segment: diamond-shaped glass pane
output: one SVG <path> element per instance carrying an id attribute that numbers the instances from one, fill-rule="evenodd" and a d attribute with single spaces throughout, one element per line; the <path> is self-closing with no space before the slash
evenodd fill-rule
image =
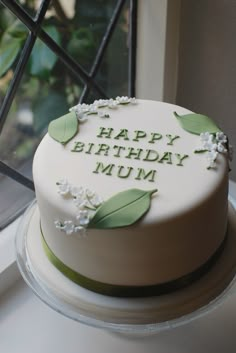
<path id="1" fill-rule="evenodd" d="M 20 214 L 25 207 L 33 200 L 35 196 L 33 192 L 22 185 L 7 177 L 0 175 L 0 193 L 1 197 L 0 208 L 0 230 L 12 221 L 16 217 Z"/>
<path id="2" fill-rule="evenodd" d="M 100 68 L 96 76 L 96 81 L 109 96 L 112 97 L 120 96 L 128 94 L 128 71 L 129 49 L 129 34 L 130 30 L 129 23 L 129 2 L 127 0 L 122 12 L 117 25 L 112 36 L 106 51 Z"/>
<path id="3" fill-rule="evenodd" d="M 6 8 L 0 4 L 0 102 L 2 101 L 6 93 L 14 73 L 15 67 L 17 63 L 26 39 L 28 35 L 28 30 L 17 17 L 16 17 Z"/>
<path id="4" fill-rule="evenodd" d="M 55 27 L 60 34 L 61 43 L 68 54 L 88 72 L 90 71 L 100 45 L 106 32 L 117 3 L 117 1 L 113 0 L 73 0 L 69 1 L 60 1 L 60 8 L 57 1 L 53 1 L 51 7 L 48 11 L 52 17 L 50 18 L 45 18 L 43 26 L 47 30 L 49 23 Z M 116 44 L 119 48 L 119 43 Z"/>
<path id="5" fill-rule="evenodd" d="M 17 2 L 24 10 L 26 12 L 33 18 L 34 18 L 43 0 L 16 0 L 16 4 Z M 13 0 L 9 0 L 11 1 Z"/>
<path id="6" fill-rule="evenodd" d="M 0 160 L 12 167 L 18 169 L 28 161 L 32 159 L 35 150 L 46 130 L 50 121 L 62 115 L 67 113 L 69 108 L 77 103 L 82 89 L 82 85 L 79 80 L 75 81 L 69 74 L 63 63 L 52 53 L 50 49 L 38 39 L 30 57 L 27 68 L 22 78 L 12 105 L 0 136 Z M 50 60 L 50 65 L 47 64 Z"/>

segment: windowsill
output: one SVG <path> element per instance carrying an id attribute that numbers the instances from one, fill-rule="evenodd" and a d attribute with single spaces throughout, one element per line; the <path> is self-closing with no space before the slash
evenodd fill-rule
<path id="1" fill-rule="evenodd" d="M 20 276 L 20 274 L 16 264 L 16 259 L 14 242 L 15 236 L 21 217 L 20 217 L 14 221 L 0 232 L 0 279 L 1 277 L 0 284 L 0 294 L 9 288 Z"/>
<path id="2" fill-rule="evenodd" d="M 92 352 L 97 353 L 118 353 L 122 352 L 133 353 L 154 353 L 158 352 L 167 353 L 187 352 L 196 353 L 220 353 L 224 352 L 231 353 L 235 353 L 236 342 L 235 335 L 236 320 L 235 299 L 234 295 L 226 299 L 224 303 L 214 310 L 206 315 L 183 326 L 162 332 L 156 335 L 133 337 L 117 335 L 82 324 L 69 319 L 52 310 L 38 299 L 27 286 L 23 280 L 19 280 L 8 290 L 1 296 L 0 325 L 0 332 L 1 352 L 8 353 L 24 352 L 25 353 L 49 353 L 53 352 L 62 353 Z"/>

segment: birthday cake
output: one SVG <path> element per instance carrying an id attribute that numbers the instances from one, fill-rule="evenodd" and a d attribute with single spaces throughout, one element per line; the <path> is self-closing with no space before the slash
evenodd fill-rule
<path id="1" fill-rule="evenodd" d="M 209 117 L 191 112 L 184 108 L 170 104 L 124 97 L 107 100 L 97 100 L 92 105 L 80 104 L 72 108 L 69 113 L 51 122 L 46 135 L 41 142 L 35 154 L 33 166 L 33 174 L 40 219 L 41 239 L 44 251 L 51 263 L 70 280 L 92 291 L 107 295 L 125 297 L 150 296 L 168 293 L 191 283 L 205 274 L 218 259 L 226 242 L 228 207 L 228 178 L 230 151 L 227 137 Z"/>

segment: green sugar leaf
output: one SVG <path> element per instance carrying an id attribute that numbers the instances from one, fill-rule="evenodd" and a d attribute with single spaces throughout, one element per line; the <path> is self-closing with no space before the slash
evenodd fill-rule
<path id="1" fill-rule="evenodd" d="M 194 114 L 178 115 L 175 111 L 174 114 L 178 120 L 183 129 L 191 133 L 199 135 L 204 132 L 214 133 L 219 132 L 221 131 L 214 121 L 208 117 L 204 115 L 198 114 L 192 113 Z"/>
<path id="2" fill-rule="evenodd" d="M 49 124 L 48 131 L 49 135 L 54 139 L 59 142 L 63 144 L 65 144 L 73 138 L 78 131 L 78 121 L 76 115 L 74 111 L 71 112 L 59 118 L 54 120 Z"/>
<path id="3" fill-rule="evenodd" d="M 118 193 L 103 203 L 97 211 L 91 220 L 89 224 L 89 228 L 104 229 L 108 229 L 128 226 L 133 224 L 137 221 L 149 210 L 151 201 L 151 195 L 158 190 L 147 191 L 139 189 L 128 189 L 128 190 Z"/>

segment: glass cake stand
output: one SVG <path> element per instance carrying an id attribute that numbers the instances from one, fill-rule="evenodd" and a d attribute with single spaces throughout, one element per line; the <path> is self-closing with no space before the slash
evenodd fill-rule
<path id="1" fill-rule="evenodd" d="M 35 277 L 29 264 L 26 247 L 26 234 L 30 217 L 36 204 L 35 200 L 26 211 L 17 231 L 15 241 L 16 257 L 18 266 L 22 276 L 25 281 L 39 299 L 57 312 L 69 318 L 81 323 L 94 327 L 111 331 L 116 333 L 134 336 L 138 336 L 156 334 L 165 330 L 169 330 L 191 322 L 209 313 L 224 303 L 225 299 L 232 295 L 235 291 L 234 285 L 236 281 L 236 275 L 227 287 L 214 299 L 202 307 L 190 313 L 177 318 L 162 322 L 143 324 L 133 324 L 121 323 L 114 322 L 112 315 L 107 322 L 103 320 L 88 314 L 85 315 L 78 307 L 63 301 L 52 293 L 48 288 Z M 230 199 L 231 203 L 235 206 L 234 200 Z"/>

